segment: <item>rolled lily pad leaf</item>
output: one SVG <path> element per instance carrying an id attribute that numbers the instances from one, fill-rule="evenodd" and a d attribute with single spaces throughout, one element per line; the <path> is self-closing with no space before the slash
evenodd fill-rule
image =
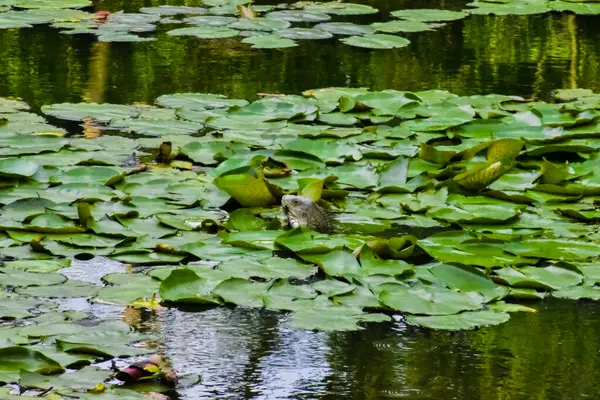
<path id="1" fill-rule="evenodd" d="M 329 22 L 327 23 L 321 23 L 314 26 L 314 29 L 319 29 L 328 32 L 332 34 L 354 36 L 364 35 L 368 34 L 372 34 L 375 32 L 373 28 L 367 26 L 344 22 Z"/>
<path id="2" fill-rule="evenodd" d="M 467 310 L 476 310 L 482 308 L 485 301 L 484 297 L 474 292 L 461 293 L 445 288 L 420 284 L 413 287 L 408 287 L 397 284 L 385 284 L 380 287 L 379 299 L 383 304 L 396 310 L 415 314 L 438 315 L 448 315 Z"/>
<path id="3" fill-rule="evenodd" d="M 71 121 L 82 121 L 89 118 L 101 122 L 108 122 L 114 118 L 123 118 L 134 117 L 138 115 L 140 111 L 137 107 L 124 105 L 112 104 L 80 103 L 76 104 L 70 103 L 63 103 L 44 106 L 41 109 L 43 113 L 54 117 Z"/>
<path id="4" fill-rule="evenodd" d="M 256 175 L 244 174 L 232 174 L 219 177 L 214 182 L 218 188 L 226 192 L 243 206 L 247 207 L 275 205 L 277 201 L 269 189 L 267 182 L 261 172 Z"/>
<path id="5" fill-rule="evenodd" d="M 340 40 L 348 45 L 372 49 L 388 49 L 399 48 L 407 46 L 410 42 L 409 40 L 401 37 L 383 34 L 369 34 L 362 36 L 353 36 L 346 38 Z"/>
<path id="6" fill-rule="evenodd" d="M 483 310 L 485 311 L 469 311 L 454 315 L 434 316 L 407 316 L 406 321 L 410 324 L 424 327 L 432 329 L 439 329 L 455 331 L 458 330 L 467 330 L 482 327 L 498 325 L 508 321 L 510 318 L 509 313 Z"/>
<path id="7" fill-rule="evenodd" d="M 524 145 L 524 143 L 520 140 L 509 138 L 500 139 L 490 144 L 487 148 L 487 160 L 491 162 L 507 160 L 514 160 L 518 155 Z"/>
<path id="8" fill-rule="evenodd" d="M 434 9 L 408 9 L 404 10 L 393 11 L 391 15 L 395 17 L 412 21 L 419 21 L 423 22 L 436 21 L 449 21 L 458 20 L 466 17 L 468 14 L 464 12 Z"/>
<path id="9" fill-rule="evenodd" d="M 274 11 L 267 14 L 266 15 L 267 18 L 283 20 L 291 22 L 320 22 L 329 20 L 331 17 L 324 13 L 320 12 L 316 12 L 296 10 L 284 10 L 280 11 Z"/>
<path id="10" fill-rule="evenodd" d="M 166 33 L 171 36 L 194 36 L 203 39 L 230 38 L 239 35 L 239 31 L 231 29 L 218 27 L 205 27 L 195 27 L 181 28 L 170 31 Z"/>
<path id="11" fill-rule="evenodd" d="M 363 15 L 374 14 L 378 12 L 377 9 L 367 5 L 352 3 L 343 3 L 332 1 L 333 2 L 311 3 L 304 5 L 304 10 L 329 14 L 340 15 Z"/>
<path id="12" fill-rule="evenodd" d="M 512 164 L 507 164 L 501 161 L 495 161 L 474 167 L 454 177 L 454 180 L 462 186 L 468 189 L 475 190 L 482 190 L 497 180 L 505 173 L 512 168 Z"/>
<path id="13" fill-rule="evenodd" d="M 17 158 L 8 158 L 4 159 L 0 159 L 0 177 L 17 178 L 24 178 L 33 176 L 39 168 L 39 165 L 33 162 Z"/>
<path id="14" fill-rule="evenodd" d="M 285 48 L 298 46 L 296 42 L 290 39 L 284 38 L 274 34 L 270 34 L 272 35 L 253 36 L 245 38 L 241 41 L 244 43 L 252 44 L 251 48 Z"/>
<path id="15" fill-rule="evenodd" d="M 276 30 L 275 34 L 283 38 L 292 39 L 328 39 L 334 37 L 331 33 L 321 30 L 316 29 L 298 28 L 289 28 L 287 29 Z"/>
<path id="16" fill-rule="evenodd" d="M 431 31 L 436 29 L 445 25 L 446 24 L 432 23 L 428 23 L 415 20 L 402 20 L 398 21 L 378 22 L 370 25 L 375 31 L 389 33 L 408 32 L 412 32 Z"/>
<path id="17" fill-rule="evenodd" d="M 365 328 L 357 324 L 373 322 L 387 322 L 392 321 L 390 317 L 384 314 L 377 314 L 361 312 L 360 308 L 348 307 L 332 307 L 332 308 L 301 311 L 297 311 L 292 314 L 291 321 L 291 326 L 296 329 L 328 331 L 351 331 L 362 330 Z"/>
<path id="18" fill-rule="evenodd" d="M 65 372 L 60 364 L 44 355 L 43 353 L 20 346 L 6 347 L 0 349 L 0 380 L 9 383 L 17 382 L 21 370 L 29 371 L 47 375 Z"/>
<path id="19" fill-rule="evenodd" d="M 263 307 L 263 298 L 272 282 L 251 282 L 245 279 L 235 278 L 231 278 L 220 283 L 213 291 L 214 294 L 222 298 L 226 302 L 235 304 L 239 306 L 258 307 Z"/>
<path id="20" fill-rule="evenodd" d="M 554 290 L 558 290 L 577 285 L 582 282 L 583 276 L 576 272 L 563 268 L 552 266 L 546 267 L 503 268 L 494 271 L 499 277 L 503 281 L 514 287 L 530 288 L 546 290 L 547 289 Z"/>
<path id="21" fill-rule="evenodd" d="M 513 243 L 510 243 L 505 246 L 505 250 L 513 254 L 521 256 L 542 258 L 551 259 L 583 259 L 600 256 L 600 244 L 581 240 L 544 239 L 532 239 Z"/>

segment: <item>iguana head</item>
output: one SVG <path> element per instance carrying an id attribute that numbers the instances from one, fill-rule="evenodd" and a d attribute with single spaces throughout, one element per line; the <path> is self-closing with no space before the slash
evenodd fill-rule
<path id="1" fill-rule="evenodd" d="M 331 223 L 331 219 L 327 211 L 318 205 L 312 200 L 304 196 L 290 195 L 284 195 L 281 200 L 282 207 L 281 209 L 280 218 L 284 226 L 288 226 L 292 228 L 296 228 L 300 226 L 306 226 L 320 232 L 326 232 L 330 231 L 332 227 Z"/>

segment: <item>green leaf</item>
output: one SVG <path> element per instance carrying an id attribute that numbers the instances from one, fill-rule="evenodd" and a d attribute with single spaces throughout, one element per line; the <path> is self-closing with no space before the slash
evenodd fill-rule
<path id="1" fill-rule="evenodd" d="M 43 353 L 18 346 L 0 348 L 0 381 L 11 383 L 17 381 L 21 370 L 29 371 L 44 374 L 49 374 L 62 373 L 64 370 L 57 362 L 45 356 Z"/>
<path id="2" fill-rule="evenodd" d="M 456 291 L 434 286 L 427 286 L 422 284 L 412 287 L 408 287 L 397 284 L 385 284 L 379 287 L 379 299 L 383 304 L 396 310 L 416 314 L 439 315 L 448 315 L 467 310 L 474 310 L 482 308 L 484 301 L 484 297 L 474 292 L 461 293 Z"/>
<path id="3" fill-rule="evenodd" d="M 17 178 L 24 178 L 33 176 L 39 168 L 39 165 L 33 162 L 21 159 L 15 158 L 8 158 L 6 159 L 0 159 L 0 177 Z"/>
<path id="4" fill-rule="evenodd" d="M 234 304 L 239 306 L 258 307 L 263 307 L 263 297 L 271 284 L 271 282 L 250 282 L 245 279 L 235 278 L 231 278 L 220 283 L 213 291 L 214 294 L 222 298 L 225 302 Z"/>
<path id="5" fill-rule="evenodd" d="M 471 311 L 454 315 L 436 316 L 409 316 L 405 319 L 409 324 L 426 327 L 432 329 L 439 329 L 456 331 L 457 330 L 467 330 L 482 327 L 498 325 L 508 321 L 510 317 L 508 313 L 491 311 Z"/>
<path id="6" fill-rule="evenodd" d="M 296 47 L 297 43 L 291 39 L 283 38 L 274 34 L 269 34 L 271 35 L 252 36 L 242 39 L 242 42 L 245 43 L 252 44 L 251 48 L 263 48 L 267 49 L 280 48 Z"/>
<path id="7" fill-rule="evenodd" d="M 212 291 L 220 282 L 201 277 L 193 270 L 186 268 L 174 269 L 170 274 L 160 285 L 159 293 L 162 301 L 186 304 L 220 304 L 219 299 L 213 296 Z"/>
<path id="8" fill-rule="evenodd" d="M 468 14 L 464 12 L 446 10 L 430 9 L 409 9 L 405 10 L 392 11 L 391 15 L 398 18 L 414 21 L 420 21 L 424 22 L 435 21 L 450 21 L 465 18 Z"/>
<path id="9" fill-rule="evenodd" d="M 193 27 L 181 28 L 169 31 L 166 35 L 175 36 L 194 36 L 203 39 L 230 38 L 229 37 L 239 36 L 239 31 L 227 28 L 215 27 L 211 27 L 207 26 L 205 27 Z"/>
<path id="10" fill-rule="evenodd" d="M 352 307 L 332 307 L 330 309 L 298 311 L 293 313 L 291 319 L 291 326 L 296 329 L 330 331 L 352 331 L 365 329 L 358 324 L 362 323 L 377 322 L 388 322 L 392 319 L 384 314 L 374 314 L 361 312 L 360 310 Z"/>
<path id="11" fill-rule="evenodd" d="M 363 36 L 353 36 L 346 38 L 340 40 L 346 44 L 357 47 L 360 47 L 372 49 L 388 49 L 399 48 L 407 46 L 410 42 L 409 40 L 401 37 L 383 34 L 368 34 Z"/>

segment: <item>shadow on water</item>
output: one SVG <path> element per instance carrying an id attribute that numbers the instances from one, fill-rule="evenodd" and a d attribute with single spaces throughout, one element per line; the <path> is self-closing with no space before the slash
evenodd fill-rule
<path id="1" fill-rule="evenodd" d="M 419 90 L 440 88 L 462 95 L 494 92 L 546 98 L 554 88 L 586 87 L 600 92 L 600 18 L 558 14 L 535 16 L 473 17 L 450 23 L 436 31 L 405 35 L 413 42 L 406 48 L 376 52 L 347 46 L 334 39 L 323 41 L 302 41 L 297 48 L 277 50 L 255 50 L 240 42 L 239 38 L 212 40 L 166 36 L 167 27 L 159 28 L 157 41 L 144 43 L 96 43 L 93 36 L 61 34 L 48 27 L 17 30 L 0 30 L 0 96 L 20 96 L 36 109 L 48 103 L 88 101 L 122 103 L 151 102 L 161 94 L 177 92 L 212 92 L 251 100 L 259 92 L 298 93 L 307 89 L 331 86 L 363 86 L 375 89 Z M 283 314 L 251 309 L 218 308 L 199 313 L 174 310 L 146 311 L 77 302 L 64 307 L 89 310 L 101 317 L 117 314 L 137 329 L 162 335 L 164 351 L 180 372 L 201 374 L 202 384 L 181 391 L 182 398 L 257 399 L 371 399 L 394 398 L 425 399 L 568 399 L 595 398 L 600 382 L 600 304 L 547 300 L 534 305 L 540 313 L 516 313 L 510 321 L 498 327 L 455 333 L 425 331 L 404 326 L 401 322 L 371 326 L 357 333 L 329 333 L 291 330 Z M 96 260 L 78 262 L 66 274 L 71 278 L 96 280 L 103 275 L 123 268 Z M 96 9 L 136 11 L 140 6 L 159 5 L 159 1 L 95 1 Z M 417 7 L 411 2 L 370 1 L 385 17 L 394 9 Z M 445 2 L 442 8 L 461 9 L 466 2 Z M 418 7 L 440 7 L 440 1 L 419 2 Z M 382 17 L 363 17 L 365 23 Z M 84 269 L 93 266 L 93 276 Z M 175 0 L 168 4 L 184 4 Z"/>

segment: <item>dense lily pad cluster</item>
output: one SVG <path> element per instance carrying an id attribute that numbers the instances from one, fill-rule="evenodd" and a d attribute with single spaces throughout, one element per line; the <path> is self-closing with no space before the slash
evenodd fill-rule
<path id="1" fill-rule="evenodd" d="M 77 104 L 66 103 L 43 106 L 42 112 L 68 128 L 83 127 L 83 133 L 71 134 L 28 110 L 28 105 L 16 100 L 0 99 L 0 285 L 0 318 L 12 321 L 0 327 L 0 382 L 36 382 L 32 373 L 48 374 L 81 367 L 97 359 L 143 352 L 129 344 L 145 338 L 110 320 L 91 327 L 78 322 L 83 315 L 57 312 L 54 298 L 86 297 L 95 302 L 151 307 L 158 305 L 213 307 L 225 304 L 288 311 L 290 325 L 299 329 L 356 330 L 365 322 L 390 322 L 394 316 L 411 325 L 452 330 L 499 324 L 508 320 L 510 311 L 533 311 L 517 302 L 547 297 L 600 300 L 600 235 L 598 231 L 600 96 L 587 90 L 558 90 L 552 103 L 502 95 L 458 96 L 445 91 L 406 92 L 391 90 L 374 92 L 361 88 L 328 88 L 307 91 L 300 95 L 266 95 L 252 102 L 213 94 L 183 93 L 160 96 L 155 105 Z M 333 234 L 318 233 L 304 227 L 283 231 L 277 216 L 282 195 L 298 193 L 328 208 L 337 222 Z M 71 258 L 101 257 L 145 267 L 134 273 L 113 273 L 103 277 L 104 285 L 67 279 L 60 271 L 69 267 Z M 76 373 L 107 374 L 90 366 Z"/>
<path id="2" fill-rule="evenodd" d="M 476 1 L 468 4 L 469 8 L 462 11 L 455 11 L 435 9 L 411 9 L 394 11 L 390 15 L 399 19 L 362 25 L 349 22 L 331 22 L 332 17 L 377 14 L 378 10 L 368 5 L 334 2 L 299 2 L 291 4 L 267 5 L 253 5 L 249 0 L 207 0 L 202 2 L 202 7 L 175 6 L 143 7 L 136 13 L 117 13 L 99 12 L 95 14 L 81 10 L 91 6 L 90 0 L 0 0 L 0 29 L 27 28 L 37 24 L 49 24 L 67 34 L 94 34 L 102 42 L 132 42 L 153 41 L 157 38 L 137 35 L 155 31 L 158 24 L 169 26 L 185 24 L 185 26 L 169 30 L 167 34 L 173 36 L 191 36 L 203 39 L 242 37 L 241 41 L 255 48 L 282 48 L 298 46 L 296 40 L 311 39 L 330 39 L 337 35 L 343 43 L 353 46 L 374 49 L 390 49 L 403 47 L 411 43 L 408 39 L 394 35 L 401 32 L 416 32 L 433 30 L 444 26 L 444 22 L 462 19 L 471 14 L 513 15 L 546 13 L 551 11 L 572 12 L 579 14 L 600 14 L 600 6 L 597 2 L 550 0 L 532 0 Z M 314 24 L 310 29 L 306 24 Z M 292 27 L 293 22 L 300 26 Z"/>

